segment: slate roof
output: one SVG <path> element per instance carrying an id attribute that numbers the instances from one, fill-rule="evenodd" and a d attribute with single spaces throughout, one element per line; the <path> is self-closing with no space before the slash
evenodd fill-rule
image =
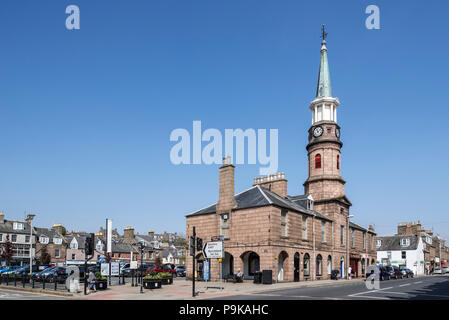
<path id="1" fill-rule="evenodd" d="M 293 211 L 315 216 L 325 220 L 332 221 L 332 220 L 315 211 L 306 209 L 305 207 L 301 205 L 303 196 L 299 196 L 284 198 L 273 192 L 263 187 L 257 185 L 239 194 L 235 195 L 235 199 L 237 203 L 237 209 L 241 209 L 261 207 L 265 206 L 272 205 L 287 209 Z M 216 203 L 210 206 L 188 215 L 186 217 L 214 213 L 216 212 Z"/>
<path id="2" fill-rule="evenodd" d="M 119 242 L 112 241 L 112 252 L 117 253 L 124 253 L 137 252 L 137 250 L 135 250 L 131 244 Z"/>
<path id="3" fill-rule="evenodd" d="M 20 234 L 24 234 L 29 235 L 30 233 L 30 225 L 24 221 L 8 220 L 7 221 L 5 218 L 4 223 L 0 223 L 0 233 Z M 22 230 L 14 230 L 13 227 L 13 223 L 15 222 L 22 223 L 24 227 L 24 229 Z"/>
<path id="4" fill-rule="evenodd" d="M 78 243 L 78 250 L 85 249 L 85 242 L 86 238 L 85 237 L 75 236 L 76 240 Z M 70 244 L 74 236 L 65 236 L 67 243 L 69 246 L 70 249 Z"/>
<path id="5" fill-rule="evenodd" d="M 61 238 L 64 243 L 65 241 L 65 240 L 63 236 L 59 234 L 56 230 L 52 229 L 45 228 L 35 227 L 35 233 L 38 238 L 41 236 L 45 236 L 49 238 L 49 243 L 52 243 L 54 238 Z"/>
<path id="6" fill-rule="evenodd" d="M 377 251 L 384 251 L 415 250 L 417 249 L 419 241 L 417 236 L 408 236 L 399 235 L 395 236 L 391 236 L 377 237 L 377 240 L 381 240 L 381 246 L 377 248 Z M 410 240 L 410 242 L 409 246 L 402 246 L 401 243 L 401 239 L 405 239 L 406 238 Z"/>

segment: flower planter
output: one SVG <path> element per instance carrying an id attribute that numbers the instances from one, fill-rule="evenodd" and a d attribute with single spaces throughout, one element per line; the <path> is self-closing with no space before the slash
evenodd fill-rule
<path id="1" fill-rule="evenodd" d="M 147 289 L 158 289 L 162 288 L 163 280 L 144 280 L 143 283 L 144 288 Z"/>
<path id="2" fill-rule="evenodd" d="M 99 290 L 106 290 L 107 288 L 107 280 L 96 280 L 96 289 Z"/>
<path id="3" fill-rule="evenodd" d="M 173 277 L 169 277 L 171 278 L 163 278 L 162 280 L 162 284 L 165 285 L 169 285 L 173 284 Z"/>

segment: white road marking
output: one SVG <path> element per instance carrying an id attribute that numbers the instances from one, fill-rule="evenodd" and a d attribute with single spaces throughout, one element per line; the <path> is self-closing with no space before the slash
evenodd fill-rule
<path id="1" fill-rule="evenodd" d="M 347 296 L 354 297 L 352 296 L 362 295 L 364 294 L 377 292 L 385 290 L 391 289 L 394 287 L 389 287 L 387 288 L 386 288 L 375 290 L 366 291 L 358 293 L 352 294 L 353 295 L 349 295 Z"/>
<path id="2" fill-rule="evenodd" d="M 412 284 L 404 284 L 402 285 L 398 286 L 400 287 L 410 286 Z"/>
<path id="3" fill-rule="evenodd" d="M 366 299 L 364 298 L 374 299 L 379 300 L 377 299 L 386 300 L 391 300 L 390 298 L 382 297 L 365 296 L 364 296 L 362 297 L 357 297 L 360 299 Z"/>
<path id="4" fill-rule="evenodd" d="M 420 282 L 416 282 L 416 284 L 422 283 L 424 281 L 418 281 Z"/>

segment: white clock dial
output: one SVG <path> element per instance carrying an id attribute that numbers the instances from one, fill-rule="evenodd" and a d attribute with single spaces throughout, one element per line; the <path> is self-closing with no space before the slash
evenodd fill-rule
<path id="1" fill-rule="evenodd" d="M 313 135 L 316 137 L 318 137 L 322 135 L 323 131 L 322 127 L 320 126 L 316 127 L 313 131 Z"/>

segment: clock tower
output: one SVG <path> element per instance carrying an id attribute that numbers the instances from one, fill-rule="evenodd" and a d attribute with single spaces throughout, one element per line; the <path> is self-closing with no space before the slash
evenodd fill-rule
<path id="1" fill-rule="evenodd" d="M 308 178 L 304 184 L 305 190 L 305 194 L 311 194 L 314 200 L 314 206 L 317 211 L 332 218 L 335 218 L 335 212 L 348 214 L 351 204 L 345 195 L 344 187 L 345 181 L 341 176 L 341 167 L 342 163 L 341 150 L 343 144 L 340 139 L 341 129 L 337 122 L 337 110 L 340 103 L 338 99 L 333 97 L 332 93 L 328 60 L 326 42 L 326 34 L 323 26 L 323 39 L 321 49 L 321 57 L 318 81 L 316 93 L 316 98 L 311 102 L 310 107 L 312 115 L 312 124 L 308 132 L 308 144 L 306 148 L 308 152 Z"/>

